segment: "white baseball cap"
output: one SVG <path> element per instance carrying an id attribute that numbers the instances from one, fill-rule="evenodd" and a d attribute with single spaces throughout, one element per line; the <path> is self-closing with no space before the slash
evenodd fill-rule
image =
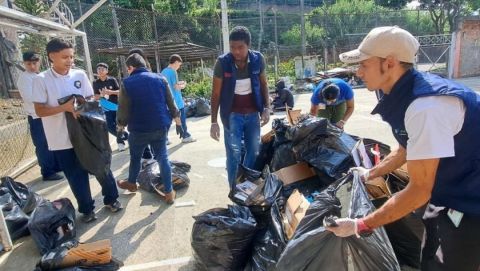
<path id="1" fill-rule="evenodd" d="M 391 55 L 396 57 L 399 61 L 409 63 L 415 63 L 415 57 L 419 48 L 419 42 L 411 33 L 397 26 L 385 26 L 383 27 L 379 27 L 372 29 L 369 33 L 363 40 L 357 49 L 344 53 L 339 55 L 340 60 L 345 63 L 356 63 L 365 60 L 374 56 L 384 58 Z"/>

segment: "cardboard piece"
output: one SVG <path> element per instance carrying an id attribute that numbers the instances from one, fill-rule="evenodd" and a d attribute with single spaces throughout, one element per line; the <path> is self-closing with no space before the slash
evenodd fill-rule
<path id="1" fill-rule="evenodd" d="M 271 142 L 274 138 L 275 132 L 274 130 L 270 130 L 269 132 L 261 136 L 261 143 L 263 143 L 263 144 Z"/>
<path id="2" fill-rule="evenodd" d="M 112 249 L 110 240 L 106 239 L 90 243 L 80 244 L 76 247 L 72 248 L 68 251 L 66 256 L 62 259 L 61 267 L 69 267 L 78 265 L 91 266 L 110 263 L 112 259 Z"/>
<path id="3" fill-rule="evenodd" d="M 310 204 L 306 198 L 296 189 L 294 191 L 288 199 L 286 204 L 285 211 L 285 216 L 287 220 L 287 224 L 285 228 L 286 230 L 287 238 L 290 239 L 292 238 L 295 231 L 300 222 L 303 218 Z"/>
<path id="4" fill-rule="evenodd" d="M 301 162 L 281 169 L 274 172 L 273 172 L 282 182 L 284 186 L 292 183 L 306 179 L 312 177 L 316 175 L 313 169 L 305 162 Z"/>
<path id="5" fill-rule="evenodd" d="M 301 109 L 289 109 L 287 106 L 286 110 L 287 120 L 288 121 L 290 125 L 296 125 L 298 122 L 298 120 L 301 115 Z"/>
<path id="6" fill-rule="evenodd" d="M 378 177 L 371 180 L 369 180 L 365 182 L 365 186 L 371 200 L 383 198 L 390 198 L 392 194 L 388 184 L 383 177 Z"/>

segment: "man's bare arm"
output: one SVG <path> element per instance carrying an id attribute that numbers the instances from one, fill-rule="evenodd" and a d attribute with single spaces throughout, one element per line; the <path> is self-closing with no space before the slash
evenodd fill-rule
<path id="1" fill-rule="evenodd" d="M 364 221 L 367 226 L 374 228 L 390 223 L 399 219 L 425 204 L 430 199 L 435 180 L 439 159 L 427 159 L 423 160 L 418 160 L 408 161 L 407 165 L 410 178 L 410 180 L 405 189 L 397 193 L 384 204 L 381 208 L 367 216 Z"/>
<path id="2" fill-rule="evenodd" d="M 397 146 L 399 147 L 395 150 L 394 150 L 377 165 L 375 166 L 370 170 L 368 179 L 372 179 L 376 177 L 382 176 L 387 174 L 402 166 L 406 161 L 406 149 L 401 146 Z"/>
<path id="3" fill-rule="evenodd" d="M 348 122 L 347 121 L 353 113 L 354 111 L 354 99 L 352 98 L 351 100 L 347 100 L 346 103 L 346 111 L 342 119 L 344 122 Z"/>
<path id="4" fill-rule="evenodd" d="M 261 91 L 264 101 L 264 108 L 270 108 L 270 100 L 268 88 L 267 79 L 265 73 L 261 73 L 263 74 L 260 74 L 260 83 Z"/>
<path id="5" fill-rule="evenodd" d="M 311 116 L 317 116 L 318 114 L 318 110 L 319 106 L 317 105 L 311 104 L 310 113 Z"/>
<path id="6" fill-rule="evenodd" d="M 212 86 L 211 107 L 211 123 L 217 123 L 217 118 L 219 106 L 221 90 L 223 79 L 214 76 L 213 79 Z"/>

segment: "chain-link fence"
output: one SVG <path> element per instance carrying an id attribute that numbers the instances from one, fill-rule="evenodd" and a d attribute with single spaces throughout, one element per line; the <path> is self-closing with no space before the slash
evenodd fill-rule
<path id="1" fill-rule="evenodd" d="M 315 58 L 316 71 L 325 70 L 339 65 L 338 60 L 339 53 L 356 48 L 365 35 L 374 27 L 385 25 L 397 25 L 418 36 L 433 34 L 434 28 L 427 11 L 416 10 L 378 11 L 373 13 L 329 14 L 321 12 L 311 12 L 317 0 L 305 1 L 307 15 L 301 16 L 298 7 L 298 0 L 270 0 L 275 4 L 284 5 L 284 9 L 274 9 L 265 5 L 259 7 L 248 1 L 238 1 L 233 11 L 229 13 L 229 29 L 241 24 L 249 28 L 252 34 L 251 48 L 261 51 L 265 55 L 268 67 L 268 76 L 273 80 L 273 74 L 296 77 L 294 60 L 302 56 Z M 150 46 L 163 43 L 193 43 L 222 52 L 221 20 L 219 15 L 204 17 L 196 17 L 174 14 L 164 14 L 152 11 L 125 9 L 104 4 L 84 21 L 77 29 L 87 33 L 92 66 L 99 62 L 107 62 L 110 66 L 110 73 L 120 79 L 121 67 L 118 55 L 99 53 L 98 49 L 122 47 Z M 29 157 L 35 157 L 29 139 L 28 128 L 18 100 L 1 100 L 3 113 L 3 106 L 11 108 L 14 120 L 0 120 L 1 153 L 0 158 L 0 174 L 7 174 Z M 198 62 L 184 59 L 185 64 L 180 71 L 179 76 L 190 81 L 201 80 L 206 86 L 205 70 L 213 67 L 215 58 L 211 57 Z M 425 62 L 436 62 L 434 66 L 445 68 L 449 53 L 445 49 L 448 44 L 439 45 L 431 44 L 423 48 L 419 60 Z M 72 18 L 77 19 L 93 6 L 77 0 L 63 1 L 72 13 Z M 75 42 L 76 54 L 76 66 L 80 68 L 87 67 L 82 38 L 63 37 Z M 162 68 L 168 65 L 168 58 L 160 58 L 160 63 L 156 64 L 156 58 L 149 59 L 153 69 Z M 35 39 L 25 33 L 18 32 L 18 39 L 24 41 L 29 38 L 35 43 Z M 44 44 L 37 42 L 40 47 L 44 48 Z M 302 32 L 302 20 L 305 27 Z"/>

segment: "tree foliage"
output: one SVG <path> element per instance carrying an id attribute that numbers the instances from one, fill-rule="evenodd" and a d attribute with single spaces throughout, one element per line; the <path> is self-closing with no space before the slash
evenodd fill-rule
<path id="1" fill-rule="evenodd" d="M 456 24 L 459 17 L 467 14 L 472 10 L 480 8 L 480 0 L 419 0 L 420 7 L 429 11 L 431 19 L 435 26 L 437 34 L 442 34 L 446 32 L 451 32 L 455 31 Z"/>
<path id="2" fill-rule="evenodd" d="M 47 43 L 47 38 L 44 36 L 36 34 L 26 34 L 21 38 L 20 45 L 22 52 L 29 51 L 34 51 L 39 53 L 44 51 Z M 48 9 L 47 5 L 44 2 L 35 0 L 16 0 L 15 5 L 21 10 L 26 13 L 37 16 L 41 15 L 47 11 Z"/>
<path id="3" fill-rule="evenodd" d="M 375 3 L 380 6 L 396 10 L 404 8 L 408 2 L 408 0 L 375 0 Z"/>

